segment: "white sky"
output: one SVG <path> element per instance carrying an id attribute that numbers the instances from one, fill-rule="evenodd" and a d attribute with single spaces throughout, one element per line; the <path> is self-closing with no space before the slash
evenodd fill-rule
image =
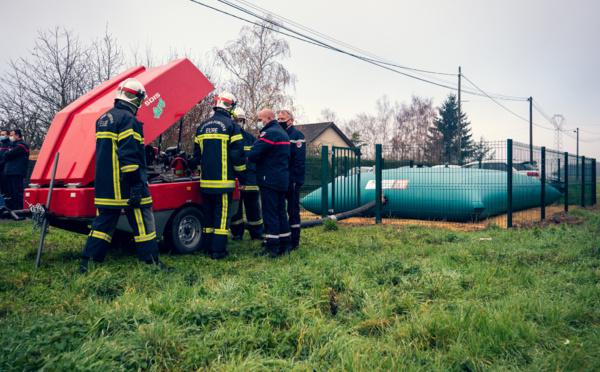
<path id="1" fill-rule="evenodd" d="M 580 126 L 582 140 L 596 140 L 581 144 L 581 154 L 600 158 L 600 119 L 597 113 L 600 101 L 600 20 L 600 1 L 590 0 L 561 1 L 557 0 L 421 0 L 417 1 L 375 0 L 369 2 L 336 0 L 324 1 L 310 0 L 296 1 L 254 0 L 255 4 L 329 35 L 404 65 L 439 71 L 456 72 L 458 65 L 462 65 L 464 74 L 488 91 L 518 96 L 532 96 L 549 114 L 562 113 L 568 127 Z M 37 31 L 59 26 L 73 30 L 85 41 L 100 36 L 107 26 L 125 49 L 151 47 L 154 54 L 167 56 L 171 50 L 188 51 L 198 58 L 236 37 L 243 24 L 239 21 L 216 13 L 185 0 L 56 0 L 1 0 L 0 17 L 0 73 L 5 70 L 8 60 L 25 55 L 32 46 Z M 292 57 L 283 63 L 299 78 L 294 95 L 306 121 L 315 121 L 326 106 L 343 118 L 349 118 L 360 112 L 374 112 L 376 99 L 385 94 L 395 101 L 408 101 L 413 94 L 433 98 L 437 106 L 449 91 L 400 76 L 342 55 L 290 40 Z M 484 98 L 465 96 L 464 108 L 473 125 L 474 136 L 495 140 L 511 137 L 517 141 L 528 142 L 528 125 Z M 534 127 L 534 144 L 553 147 L 555 133 Z M 528 117 L 528 103 L 508 103 L 508 107 L 524 116 Z M 563 136 L 564 150 L 575 152 L 575 140 Z M 549 126 L 540 115 L 534 112 L 534 121 Z M 215 0 L 200 0 L 221 7 Z"/>

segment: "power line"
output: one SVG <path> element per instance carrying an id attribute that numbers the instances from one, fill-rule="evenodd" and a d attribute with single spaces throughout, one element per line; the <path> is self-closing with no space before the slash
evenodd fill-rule
<path id="1" fill-rule="evenodd" d="M 439 83 L 431 80 L 431 78 L 425 78 L 397 70 L 387 65 L 385 61 L 377 60 L 346 51 L 340 48 L 330 45 L 319 40 L 301 33 L 286 26 L 264 17 L 235 4 L 232 4 L 227 1 L 221 0 L 216 0 L 222 3 L 258 19 L 273 26 L 274 27 L 267 27 L 263 24 L 253 21 L 201 2 L 197 0 L 189 0 L 193 3 L 232 17 L 257 26 L 266 28 L 278 33 L 292 38 L 301 41 L 330 50 L 338 52 L 355 58 L 395 73 L 423 82 L 445 88 L 457 92 L 457 88 L 447 83 Z M 499 96 L 498 99 L 502 99 L 521 100 L 521 98 L 505 96 Z M 468 90 L 462 90 L 463 93 L 480 96 L 484 95 Z M 292 35 L 278 29 L 282 28 L 296 35 Z"/>

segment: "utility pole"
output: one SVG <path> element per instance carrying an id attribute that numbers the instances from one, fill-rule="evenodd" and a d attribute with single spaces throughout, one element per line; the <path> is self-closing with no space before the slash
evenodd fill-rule
<path id="1" fill-rule="evenodd" d="M 576 176 L 578 180 L 579 178 L 579 155 L 579 129 L 577 126 L 575 133 L 576 131 Z"/>
<path id="2" fill-rule="evenodd" d="M 579 128 L 576 128 L 576 154 L 578 158 L 579 156 Z"/>
<path id="3" fill-rule="evenodd" d="M 531 96 L 528 98 L 529 104 L 529 156 L 530 154 L 529 159 L 530 164 L 533 164 L 533 118 L 532 120 L 533 114 L 533 99 Z"/>
<path id="4" fill-rule="evenodd" d="M 462 136 L 461 113 L 461 84 L 462 74 L 461 65 L 458 68 L 458 93 L 457 97 L 458 101 L 458 111 L 457 109 L 458 115 L 457 121 L 458 133 L 458 165 L 462 165 Z"/>

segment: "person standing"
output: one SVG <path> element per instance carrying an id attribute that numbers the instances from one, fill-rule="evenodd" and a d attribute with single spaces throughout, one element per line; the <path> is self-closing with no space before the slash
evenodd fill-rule
<path id="1" fill-rule="evenodd" d="M 291 239 L 292 249 L 299 248 L 301 227 L 300 208 L 300 189 L 304 183 L 305 173 L 306 145 L 304 135 L 294 125 L 294 117 L 290 110 L 281 110 L 278 114 L 278 122 L 286 131 L 290 139 L 290 172 L 289 187 L 286 194 L 287 208 L 291 233 Z"/>
<path id="2" fill-rule="evenodd" d="M 7 190 L 6 181 L 4 175 L 5 153 L 8 152 L 10 146 L 9 133 L 7 129 L 3 128 L 0 131 L 0 195 L 3 195 Z"/>
<path id="3" fill-rule="evenodd" d="M 23 208 L 23 202 L 24 180 L 27 175 L 29 162 L 29 154 L 30 150 L 28 144 L 23 141 L 21 129 L 15 129 L 10 131 L 9 141 L 10 140 L 9 150 L 4 153 L 4 171 L 5 185 L 7 197 L 7 205 L 9 209 L 15 210 L 19 210 Z"/>
<path id="4" fill-rule="evenodd" d="M 236 98 L 230 93 L 225 92 L 215 97 L 214 115 L 199 126 L 196 133 L 195 139 L 193 164 L 200 165 L 201 169 L 200 187 L 202 195 L 202 210 L 204 218 L 201 249 L 215 259 L 222 259 L 228 256 L 227 243 L 231 217 L 230 210 L 232 194 L 236 186 L 236 177 L 243 185 L 246 168 L 246 163 L 243 146 L 243 138 L 239 126 L 232 121 L 232 113 L 236 106 Z"/>
<path id="5" fill-rule="evenodd" d="M 260 191 L 265 233 L 265 249 L 260 253 L 274 257 L 287 253 L 291 250 L 290 229 L 285 204 L 285 197 L 289 184 L 289 170 L 290 144 L 288 135 L 275 119 L 275 113 L 269 109 L 264 109 L 258 113 L 259 125 L 266 123 L 260 131 L 259 137 L 248 154 L 249 160 L 256 163 L 257 181 Z"/>
<path id="6" fill-rule="evenodd" d="M 130 78 L 121 82 L 117 89 L 114 107 L 99 118 L 96 123 L 95 197 L 94 202 L 97 209 L 97 215 L 92 224 L 89 235 L 82 253 L 80 272 L 87 273 L 89 261 L 103 262 L 123 208 L 133 232 L 138 259 L 143 262 L 154 265 L 165 271 L 172 270 L 159 260 L 154 217 L 152 209 L 152 202 L 147 181 L 147 170 L 144 143 L 143 124 L 137 120 L 136 115 L 146 95 L 145 87 L 137 80 Z"/>
<path id="7" fill-rule="evenodd" d="M 241 191 L 241 197 L 237 213 L 233 216 L 230 229 L 234 240 L 242 240 L 245 228 L 249 231 L 251 239 L 256 240 L 263 240 L 263 223 L 261 210 L 259 200 L 259 188 L 256 181 L 256 164 L 248 160 L 246 161 L 246 172 L 245 183 Z M 237 108 L 234 113 L 235 122 L 239 126 L 243 137 L 244 153 L 248 154 L 256 140 L 254 136 L 246 131 L 244 128 L 246 124 L 246 116 L 243 109 Z M 246 220 L 244 223 L 244 211 Z"/>

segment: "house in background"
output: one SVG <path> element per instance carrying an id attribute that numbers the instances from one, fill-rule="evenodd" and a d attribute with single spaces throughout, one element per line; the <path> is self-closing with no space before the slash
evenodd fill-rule
<path id="1" fill-rule="evenodd" d="M 331 148 L 332 146 L 341 147 L 355 147 L 349 138 L 332 122 L 322 122 L 324 123 L 302 124 L 296 125 L 296 128 L 304 134 L 306 141 L 307 148 L 314 151 L 320 151 L 321 146 L 327 146 Z"/>

